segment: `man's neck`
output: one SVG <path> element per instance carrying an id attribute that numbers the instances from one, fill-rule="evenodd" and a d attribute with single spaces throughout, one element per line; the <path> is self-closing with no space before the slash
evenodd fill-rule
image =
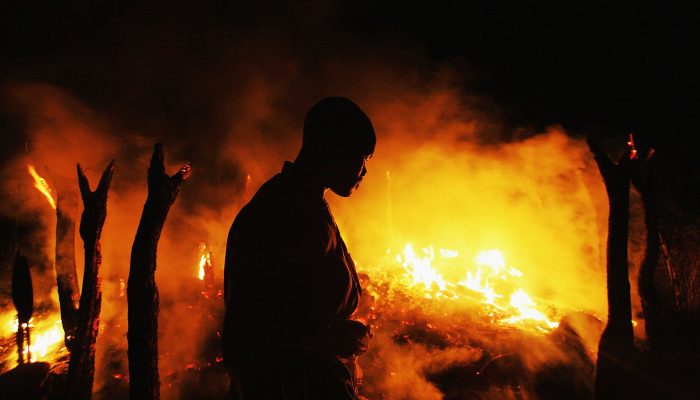
<path id="1" fill-rule="evenodd" d="M 297 157 L 294 162 L 295 170 L 305 182 L 307 182 L 322 198 L 328 189 L 320 172 L 322 168 L 316 163 L 311 162 L 303 157 Z"/>

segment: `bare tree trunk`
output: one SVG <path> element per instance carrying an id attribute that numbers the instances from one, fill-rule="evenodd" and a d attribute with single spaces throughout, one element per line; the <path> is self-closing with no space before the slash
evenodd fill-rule
<path id="1" fill-rule="evenodd" d="M 609 216 L 607 250 L 607 283 L 608 305 L 608 321 L 600 340 L 598 354 L 595 388 L 596 399 L 620 399 L 629 398 L 628 376 L 626 372 L 633 348 L 633 333 L 631 319 L 631 307 L 630 286 L 628 274 L 628 256 L 627 252 L 628 238 L 630 174 L 628 166 L 634 150 L 629 143 L 627 151 L 618 164 L 613 163 L 601 148 L 589 140 L 589 146 L 594 155 L 607 190 L 609 202 Z"/>
<path id="2" fill-rule="evenodd" d="M 128 305 L 128 350 L 130 385 L 130 396 L 131 400 L 142 399 L 159 399 L 159 383 L 157 338 L 159 303 L 159 295 L 155 280 L 157 247 L 161 232 L 169 211 L 179 192 L 179 187 L 189 176 L 191 168 L 190 164 L 186 164 L 172 177 L 165 174 L 163 146 L 156 143 L 148 172 L 148 196 L 145 204 L 132 249 L 127 291 Z"/>
<path id="3" fill-rule="evenodd" d="M 105 170 L 95 191 L 91 192 L 88 180 L 79 164 L 77 168 L 79 186 L 84 207 L 80 225 L 80 235 L 84 243 L 85 255 L 85 263 L 82 288 L 75 332 L 75 337 L 69 365 L 68 383 L 70 398 L 81 400 L 91 398 L 94 375 L 95 344 L 98 333 L 101 304 L 100 278 L 98 276 L 101 263 L 100 237 L 106 216 L 106 209 L 107 195 L 111 182 L 114 169 L 113 160 Z"/>
<path id="4" fill-rule="evenodd" d="M 657 195 L 652 186 L 652 180 L 655 162 L 653 156 L 654 150 L 649 148 L 642 160 L 633 163 L 632 176 L 632 183 L 640 195 L 643 203 L 646 229 L 645 253 L 640 268 L 638 280 L 639 291 L 644 315 L 646 332 L 651 342 L 658 338 L 658 332 L 661 327 L 662 315 L 659 296 L 655 284 L 656 277 L 655 273 L 660 257 L 662 244 L 661 233 L 659 229 Z"/>
<path id="5" fill-rule="evenodd" d="M 65 194 L 59 190 L 57 201 L 56 247 L 55 264 L 61 319 L 65 335 L 65 345 L 72 353 L 75 336 L 75 331 L 77 322 L 80 293 L 77 280 L 75 253 L 74 247 L 75 243 L 75 216 L 77 212 L 77 202 L 73 193 Z"/>
<path id="6" fill-rule="evenodd" d="M 607 272 L 608 298 L 608 322 L 602 335 L 598 347 L 598 361 L 596 367 L 595 394 L 596 399 L 622 399 L 629 398 L 629 377 L 628 370 L 633 348 L 634 335 L 632 331 L 632 310 L 627 255 L 630 177 L 629 164 L 635 153 L 630 139 L 627 150 L 618 164 L 613 163 L 602 148 L 589 140 L 588 144 L 594 156 L 607 190 L 610 209 L 608 225 Z"/>

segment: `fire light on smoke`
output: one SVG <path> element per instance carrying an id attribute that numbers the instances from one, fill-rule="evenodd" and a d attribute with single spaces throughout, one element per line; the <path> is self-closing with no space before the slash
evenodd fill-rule
<path id="1" fill-rule="evenodd" d="M 407 244 L 401 254 L 396 255 L 396 260 L 404 269 L 403 285 L 413 294 L 424 298 L 456 302 L 458 304 L 477 304 L 496 323 L 536 332 L 546 333 L 560 325 L 552 319 L 556 317 L 554 310 L 546 310 L 536 303 L 526 292 L 521 285 L 524 274 L 516 268 L 508 266 L 502 252 L 497 249 L 484 250 L 477 253 L 472 263 L 466 263 L 456 250 L 440 249 L 436 253 L 432 245 L 416 252 L 411 244 Z M 450 279 L 445 276 L 460 276 L 454 273 L 461 270 L 462 279 Z"/>
<path id="2" fill-rule="evenodd" d="M 52 208 L 56 210 L 56 201 L 50 187 L 45 179 L 39 175 L 33 165 L 29 164 L 28 163 L 27 167 L 29 174 L 33 177 L 34 181 L 34 187 L 45 196 Z"/>

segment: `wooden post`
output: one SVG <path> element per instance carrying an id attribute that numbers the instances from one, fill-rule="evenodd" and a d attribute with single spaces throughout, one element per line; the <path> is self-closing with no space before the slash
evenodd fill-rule
<path id="1" fill-rule="evenodd" d="M 620 162 L 616 164 L 612 162 L 603 149 L 589 139 L 588 145 L 593 154 L 606 187 L 609 201 L 609 216 L 607 250 L 607 277 L 608 321 L 601 337 L 599 345 L 595 386 L 596 399 L 617 399 L 628 398 L 628 383 L 625 368 L 630 360 L 633 347 L 633 333 L 631 319 L 631 307 L 630 286 L 628 274 L 628 224 L 629 218 L 630 160 L 637 155 L 630 140 Z"/>
<path id="2" fill-rule="evenodd" d="M 189 163 L 182 166 L 177 173 L 172 176 L 166 174 L 164 164 L 164 156 L 162 144 L 156 144 L 154 150 L 148 172 L 148 194 L 132 248 L 130 270 L 127 289 L 128 309 L 128 348 L 130 395 L 131 400 L 144 399 L 159 399 L 159 391 L 160 385 L 158 367 L 157 333 L 158 327 L 159 295 L 155 280 L 157 244 L 167 215 L 179 192 L 179 187 L 190 175 L 191 167 Z"/>
<path id="3" fill-rule="evenodd" d="M 75 339 L 69 364 L 68 382 L 69 398 L 83 400 L 91 398 L 94 375 L 95 346 L 99 325 L 99 316 L 101 308 L 101 296 L 99 272 L 101 261 L 100 237 L 106 216 L 106 209 L 107 197 L 114 170 L 114 161 L 112 161 L 105 170 L 95 191 L 91 191 L 88 181 L 79 163 L 77 167 L 78 181 L 84 208 L 80 224 L 80 235 L 84 243 L 85 257 L 85 263 L 82 288 L 75 332 Z"/>

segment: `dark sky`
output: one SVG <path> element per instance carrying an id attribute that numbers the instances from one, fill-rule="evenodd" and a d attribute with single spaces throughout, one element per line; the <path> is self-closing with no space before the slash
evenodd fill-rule
<path id="1" fill-rule="evenodd" d="M 698 6 L 642 2 L 627 3 L 588 1 L 511 2 L 487 1 L 439 1 L 422 2 L 356 0 L 352 2 L 280 2 L 273 5 L 260 2 L 193 2 L 183 5 L 166 2 L 127 6 L 121 2 L 3 2 L 0 11 L 3 81 L 44 81 L 67 89 L 96 109 L 126 120 L 143 120 L 143 115 L 156 109 L 170 113 L 177 126 L 209 119 L 208 101 L 217 102 L 216 96 L 179 108 L 179 99 L 191 96 L 192 87 L 182 83 L 195 73 L 217 75 L 216 64 L 232 62 L 220 59 L 221 50 L 248 42 L 275 44 L 268 51 L 287 51 L 291 55 L 309 59 L 308 54 L 352 52 L 353 45 L 382 52 L 382 46 L 418 49 L 433 63 L 451 63 L 464 68 L 464 73 L 477 78 L 466 80 L 464 90 L 491 98 L 505 110 L 505 117 L 513 126 L 561 123 L 570 131 L 634 131 L 658 141 L 694 131 L 698 125 Z M 2 108 L 5 131 L 17 130 L 11 117 L 12 104 L 4 102 Z M 261 43 L 256 51 L 268 50 Z"/>

